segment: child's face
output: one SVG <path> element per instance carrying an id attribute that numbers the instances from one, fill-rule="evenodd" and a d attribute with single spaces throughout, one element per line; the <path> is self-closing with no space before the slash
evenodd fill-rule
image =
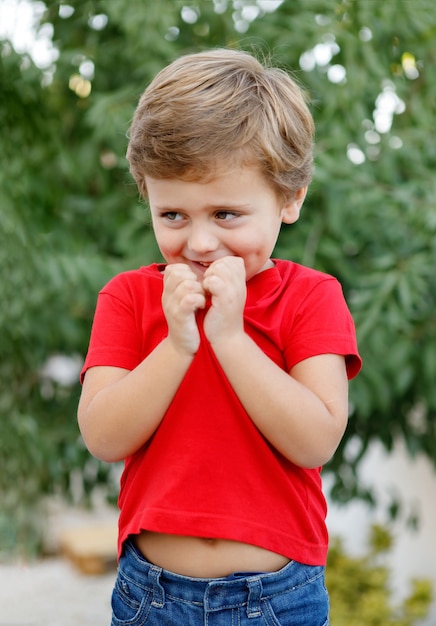
<path id="1" fill-rule="evenodd" d="M 306 188 L 299 190 L 293 199 L 285 203 L 279 200 L 276 193 L 256 167 L 244 166 L 203 182 L 174 179 L 157 179 L 145 177 L 154 231 L 161 252 L 167 263 L 186 263 L 201 280 L 206 269 L 211 263 L 224 256 L 238 256 L 244 260 L 247 279 L 271 266 L 270 258 L 277 239 L 282 222 L 293 223 L 298 219 L 300 209 L 306 193 Z"/>

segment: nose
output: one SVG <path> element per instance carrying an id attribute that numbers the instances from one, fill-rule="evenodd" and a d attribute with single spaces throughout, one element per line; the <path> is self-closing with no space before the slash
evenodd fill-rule
<path id="1" fill-rule="evenodd" d="M 211 226 L 207 224 L 192 224 L 190 230 L 187 243 L 189 250 L 197 254 L 206 254 L 215 251 L 219 245 L 219 241 L 216 235 L 214 234 Z"/>

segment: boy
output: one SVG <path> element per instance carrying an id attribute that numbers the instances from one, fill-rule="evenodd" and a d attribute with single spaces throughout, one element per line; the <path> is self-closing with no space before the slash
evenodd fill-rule
<path id="1" fill-rule="evenodd" d="M 320 468 L 333 455 L 347 425 L 348 381 L 360 368 L 353 323 L 336 279 L 291 262 L 270 258 L 282 224 L 297 221 L 312 173 L 313 121 L 299 88 L 284 71 L 264 67 L 248 53 L 231 50 L 216 50 L 182 57 L 161 71 L 142 95 L 132 123 L 127 156 L 141 195 L 148 198 L 155 237 L 166 262 L 117 275 L 100 293 L 88 353 L 82 375 L 83 387 L 78 416 L 83 437 L 92 454 L 108 462 L 125 459 L 120 495 L 119 552 L 120 566 L 112 600 L 113 624 L 251 624 L 318 626 L 328 623 L 328 598 L 324 583 L 327 542 L 325 501 L 321 491 Z"/>

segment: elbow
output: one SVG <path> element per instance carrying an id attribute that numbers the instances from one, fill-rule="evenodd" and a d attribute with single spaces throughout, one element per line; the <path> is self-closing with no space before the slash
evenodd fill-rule
<path id="1" fill-rule="evenodd" d="M 324 445 L 317 448 L 313 445 L 308 448 L 301 446 L 297 448 L 292 444 L 288 447 L 276 445 L 277 450 L 293 464 L 304 469 L 314 469 L 324 466 L 332 457 L 336 448 L 332 449 Z"/>
<path id="2" fill-rule="evenodd" d="M 307 454 L 301 453 L 294 454 L 293 458 L 288 458 L 296 465 L 304 469 L 315 469 L 323 466 L 330 461 L 333 456 L 336 448 L 333 450 L 322 450 L 316 451 L 312 450 L 307 452 Z"/>
<path id="3" fill-rule="evenodd" d="M 295 464 L 305 469 L 313 469 L 321 467 L 328 463 L 334 455 L 344 434 L 342 428 L 338 433 L 335 428 L 333 431 L 327 434 L 324 431 L 324 436 L 315 440 L 311 440 L 296 450 L 294 446 L 292 451 L 287 457 Z"/>
<path id="4" fill-rule="evenodd" d="M 104 436 L 102 436 L 102 429 L 97 428 L 91 423 L 84 418 L 79 412 L 78 419 L 79 428 L 82 439 L 87 449 L 91 455 L 97 459 L 106 463 L 114 463 L 122 460 L 126 457 L 121 452 L 119 448 L 119 440 L 117 446 L 114 447 L 108 439 Z"/>
<path id="5" fill-rule="evenodd" d="M 116 463 L 123 460 L 125 457 L 118 454 L 112 452 L 105 446 L 100 443 L 96 443 L 90 444 L 85 441 L 85 444 L 90 454 L 97 459 L 105 463 Z"/>
<path id="6" fill-rule="evenodd" d="M 82 432 L 82 438 L 84 442 L 87 449 L 92 456 L 101 461 L 105 463 L 115 463 L 124 460 L 125 456 L 111 449 L 107 442 L 102 441 L 98 440 L 93 440 L 89 438 L 84 436 Z"/>
<path id="7" fill-rule="evenodd" d="M 302 455 L 301 463 L 300 465 L 306 469 L 312 469 L 324 466 L 332 459 L 338 447 L 343 435 L 343 431 L 341 428 L 340 432 L 335 432 L 331 433 L 330 437 L 326 436 L 323 440 L 318 442 L 318 445 L 314 445 L 311 449 L 307 450 L 305 454 Z"/>
<path id="8" fill-rule="evenodd" d="M 315 469 L 323 466 L 329 462 L 333 456 L 336 449 L 336 447 L 333 451 L 320 450 L 318 454 L 311 453 L 300 459 L 299 466 L 305 469 Z"/>
<path id="9" fill-rule="evenodd" d="M 114 463 L 120 461 L 123 457 L 111 450 L 109 445 L 104 441 L 97 437 L 93 437 L 88 434 L 81 429 L 81 435 L 85 445 L 88 451 L 92 456 L 101 461 L 107 463 Z"/>

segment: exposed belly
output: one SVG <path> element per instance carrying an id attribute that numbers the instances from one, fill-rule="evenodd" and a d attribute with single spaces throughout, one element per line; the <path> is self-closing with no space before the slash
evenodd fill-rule
<path id="1" fill-rule="evenodd" d="M 289 562 L 288 558 L 256 546 L 229 540 L 219 539 L 210 539 L 171 535 L 144 531 L 140 534 L 135 536 L 135 542 L 138 548 L 148 561 L 158 566 L 184 576 L 203 578 L 213 578 L 224 577 L 236 572 L 271 572 L 279 570 Z"/>

